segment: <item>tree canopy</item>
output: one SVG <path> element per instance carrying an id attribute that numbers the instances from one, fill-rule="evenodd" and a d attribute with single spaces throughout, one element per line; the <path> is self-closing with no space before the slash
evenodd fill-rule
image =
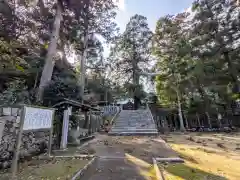
<path id="1" fill-rule="evenodd" d="M 143 94 L 143 88 L 140 84 L 140 72 L 144 71 L 149 68 L 147 68 L 151 60 L 151 50 L 152 36 L 153 34 L 149 28 L 147 22 L 147 18 L 141 15 L 135 15 L 131 17 L 128 23 L 124 32 L 116 39 L 113 47 L 111 50 L 110 59 L 112 63 L 113 71 L 112 73 L 118 82 L 125 85 L 128 88 L 129 96 L 133 97 L 135 101 L 139 98 L 141 98 Z"/>
<path id="2" fill-rule="evenodd" d="M 118 30 L 114 18 L 116 14 L 116 6 L 112 0 L 102 1 L 94 0 L 86 1 L 68 0 L 46 1 L 41 0 L 31 1 L 13 1 L 1 1 L 0 16 L 1 25 L 0 30 L 0 62 L 1 60 L 0 75 L 1 84 L 0 87 L 0 97 L 1 103 L 35 103 L 39 100 L 43 103 L 47 105 L 51 104 L 62 97 L 81 100 L 80 93 L 82 83 L 79 83 L 81 74 L 80 69 L 80 63 L 83 52 L 86 51 L 86 70 L 98 73 L 97 79 L 101 79 L 101 83 L 97 83 L 90 85 L 92 80 L 88 75 L 84 78 L 87 83 L 87 89 L 99 94 L 106 94 L 105 89 L 108 89 L 109 85 L 102 83 L 106 79 L 104 71 L 107 66 L 103 56 L 103 50 L 102 39 L 105 39 L 107 43 L 112 41 L 116 35 Z M 88 34 L 87 47 L 84 47 L 84 37 L 87 28 Z M 72 59 L 75 63 L 71 64 L 68 59 Z M 99 65 L 101 63 L 102 69 L 98 69 Z"/>
<path id="3" fill-rule="evenodd" d="M 226 114 L 234 110 L 233 106 L 239 98 L 239 71 L 238 67 L 239 45 L 239 7 L 234 1 L 216 0 L 197 0 L 192 5 L 192 9 L 186 12 L 172 16 L 170 15 L 160 18 L 156 27 L 154 41 L 154 53 L 158 59 L 158 69 L 162 72 L 156 78 L 157 90 L 159 99 L 162 104 L 169 107 L 175 107 L 177 103 L 177 90 L 181 99 L 181 104 L 187 112 L 204 114 L 210 127 L 211 127 L 211 118 L 216 119 L 216 114 L 220 112 Z"/>
<path id="4" fill-rule="evenodd" d="M 183 114 L 199 114 L 206 119 L 206 124 L 211 127 L 212 123 L 219 113 L 224 117 L 238 113 L 237 108 L 240 96 L 239 75 L 239 44 L 240 32 L 239 13 L 240 8 L 235 1 L 223 0 L 195 0 L 192 5 L 187 11 L 174 15 L 167 15 L 158 19 L 154 33 L 148 26 L 147 18 L 143 15 L 136 14 L 130 18 L 124 31 L 120 33 L 115 20 L 117 7 L 113 0 L 85 0 L 81 1 L 73 0 L 65 0 L 47 1 L 43 0 L 29 1 L 0 1 L 0 81 L 0 103 L 16 103 L 21 102 L 51 104 L 63 97 L 69 97 L 80 101 L 84 99 L 84 93 L 92 91 L 97 95 L 99 100 L 113 99 L 129 96 L 133 98 L 137 107 L 142 99 L 146 98 L 146 84 L 142 83 L 142 77 L 154 74 L 156 89 L 155 101 L 163 107 L 178 109 L 179 118 L 183 120 Z M 111 48 L 109 58 L 103 55 L 107 42 Z"/>

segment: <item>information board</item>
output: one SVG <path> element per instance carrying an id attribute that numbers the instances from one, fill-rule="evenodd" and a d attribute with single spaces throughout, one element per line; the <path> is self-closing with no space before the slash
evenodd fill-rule
<path id="1" fill-rule="evenodd" d="M 52 126 L 52 119 L 54 111 L 49 109 L 45 109 L 32 107 L 25 107 L 25 113 L 23 126 L 23 130 L 27 130 L 44 129 L 50 129 Z"/>
<path id="2" fill-rule="evenodd" d="M 12 162 L 11 169 L 12 167 L 12 179 L 16 179 L 17 171 L 18 167 L 19 151 L 20 153 L 21 142 L 23 131 L 30 130 L 40 130 L 44 129 L 49 131 L 50 132 L 49 136 L 48 147 L 48 157 L 50 157 L 51 151 L 53 132 L 53 128 L 52 124 L 54 116 L 54 109 L 44 108 L 38 107 L 22 106 L 21 108 L 20 125 L 18 134 L 17 139 L 16 146 L 13 159 Z"/>

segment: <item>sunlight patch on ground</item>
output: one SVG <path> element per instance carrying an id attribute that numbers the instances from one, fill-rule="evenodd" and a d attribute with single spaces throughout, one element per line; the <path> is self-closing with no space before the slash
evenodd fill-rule
<path id="1" fill-rule="evenodd" d="M 196 138 L 203 139 L 209 139 L 221 141 L 232 142 L 232 143 L 236 142 L 236 140 L 240 142 L 240 138 L 231 137 L 225 136 L 221 135 L 223 136 L 220 135 L 215 137 L 207 136 L 195 136 Z"/>
<path id="2" fill-rule="evenodd" d="M 154 180 L 158 180 L 158 178 L 157 178 L 155 169 L 153 165 L 146 162 L 136 157 L 126 153 L 125 156 L 127 161 L 130 162 L 135 165 L 139 172 L 144 178 L 148 180 L 149 179 Z"/>
<path id="3" fill-rule="evenodd" d="M 126 144 L 134 144 L 132 143 L 137 144 L 144 144 L 149 142 L 149 139 L 139 138 L 134 138 L 130 139 L 121 139 L 121 143 L 122 142 Z"/>
<path id="4" fill-rule="evenodd" d="M 218 154 L 219 150 L 211 151 L 207 148 L 203 147 L 201 148 L 194 146 L 182 144 L 170 144 L 171 147 L 185 160 L 184 164 L 171 165 L 167 165 L 165 168 L 166 179 L 184 179 L 189 180 L 194 179 L 198 180 L 203 179 L 223 179 L 240 180 L 240 173 L 239 169 L 240 165 L 240 161 L 236 159 L 232 158 L 231 153 L 222 151 L 223 152 Z"/>

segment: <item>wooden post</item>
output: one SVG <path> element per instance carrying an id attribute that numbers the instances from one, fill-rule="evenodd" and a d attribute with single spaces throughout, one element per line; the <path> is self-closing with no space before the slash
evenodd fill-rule
<path id="1" fill-rule="evenodd" d="M 53 131 L 54 119 L 55 111 L 53 111 L 52 116 L 52 125 L 50 131 L 49 137 L 48 148 L 48 152 L 47 153 L 49 158 L 51 156 L 51 152 L 52 146 L 51 148 L 52 145 Z"/>
<path id="2" fill-rule="evenodd" d="M 97 114 L 95 114 L 95 132 L 99 131 L 98 130 L 98 127 Z"/>
<path id="3" fill-rule="evenodd" d="M 62 131 L 61 146 L 60 148 L 62 149 L 66 149 L 67 147 L 67 140 L 68 132 L 69 116 L 69 109 L 65 109 L 67 110 L 64 110 L 63 122 Z"/>
<path id="4" fill-rule="evenodd" d="M 101 129 L 101 119 L 99 115 L 98 117 L 98 131 L 102 130 Z"/>
<path id="5" fill-rule="evenodd" d="M 91 120 L 92 122 L 91 117 L 91 112 L 89 110 L 88 119 L 88 133 L 91 134 L 92 132 L 91 133 L 92 130 L 92 126 L 91 128 L 92 124 Z"/>
<path id="6" fill-rule="evenodd" d="M 99 125 L 98 120 L 98 115 L 96 115 L 96 133 L 98 130 Z"/>
<path id="7" fill-rule="evenodd" d="M 92 115 L 95 115 L 93 113 L 89 116 L 91 116 L 91 132 L 94 133 L 95 131 L 95 122 L 94 118 L 96 118 Z"/>
<path id="8" fill-rule="evenodd" d="M 25 107 L 22 107 L 20 121 L 19 133 L 18 134 L 16 143 L 16 147 L 14 155 L 12 162 L 11 168 L 12 174 L 12 179 L 15 179 L 16 177 L 16 176 L 18 169 L 18 163 L 19 153 L 21 145 L 22 134 L 23 132 L 24 119 L 26 111 Z"/>

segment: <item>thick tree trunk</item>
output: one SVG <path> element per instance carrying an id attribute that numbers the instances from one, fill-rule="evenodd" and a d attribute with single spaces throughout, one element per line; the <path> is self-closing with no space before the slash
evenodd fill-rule
<path id="1" fill-rule="evenodd" d="M 180 124 L 180 129 L 181 131 L 185 131 L 186 130 L 184 126 L 183 118 L 182 114 L 181 101 L 181 99 L 178 91 L 177 89 L 177 94 L 178 108 L 178 112 Z"/>
<path id="2" fill-rule="evenodd" d="M 172 126 L 176 128 L 174 129 L 178 129 L 177 117 L 178 116 L 174 114 L 173 118 L 174 126 Z"/>
<path id="3" fill-rule="evenodd" d="M 212 125 L 210 116 L 208 112 L 206 110 L 205 114 L 206 114 L 209 126 L 210 130 L 212 127 Z"/>
<path id="4" fill-rule="evenodd" d="M 93 120 L 91 115 L 89 115 L 89 122 L 88 133 L 91 134 L 92 132 L 92 130 Z"/>
<path id="5" fill-rule="evenodd" d="M 84 22 L 84 26 L 85 30 L 84 34 L 83 51 L 80 58 L 81 69 L 80 71 L 81 77 L 79 79 L 79 84 L 81 87 L 80 92 L 80 96 L 82 100 L 83 103 L 84 99 L 84 91 L 85 87 L 86 71 L 86 62 L 88 46 L 89 34 L 89 19 L 88 15 L 90 3 L 90 0 L 87 2 L 84 12 L 85 10 Z"/>
<path id="6" fill-rule="evenodd" d="M 38 79 L 39 75 L 39 73 L 38 71 L 35 77 L 34 84 L 34 88 L 33 86 L 34 92 L 36 90 L 37 86 Z"/>
<path id="7" fill-rule="evenodd" d="M 139 79 L 140 75 L 139 73 L 138 62 L 136 52 L 136 46 L 133 41 L 132 43 L 133 47 L 133 52 L 132 59 L 131 63 L 133 71 L 132 70 L 133 81 L 132 81 L 134 86 L 133 93 L 134 105 L 134 109 L 138 109 L 139 105 L 140 105 L 139 98 L 137 94 L 139 86 Z"/>
<path id="8" fill-rule="evenodd" d="M 198 125 L 200 128 L 201 126 L 199 115 L 197 112 L 196 114 Z"/>
<path id="9" fill-rule="evenodd" d="M 224 52 L 223 55 L 224 53 L 224 58 L 228 64 L 228 70 L 230 75 L 232 79 L 233 84 L 232 93 L 235 94 L 240 94 L 240 89 L 238 77 L 238 73 L 236 68 L 232 62 L 229 56 L 229 52 Z M 235 112 L 237 108 L 234 106 L 231 107 L 233 113 L 237 113 Z M 236 104 L 236 99 L 235 101 L 233 98 L 232 103 Z"/>
<path id="10" fill-rule="evenodd" d="M 86 70 L 85 66 L 87 54 L 88 42 L 88 31 L 87 29 L 84 37 L 84 45 L 83 52 L 80 59 L 81 67 L 80 66 L 81 70 L 80 71 L 81 77 L 79 79 L 80 81 L 79 82 L 80 87 L 81 85 L 80 96 L 82 100 L 83 103 L 84 97 L 85 82 L 86 76 Z"/>
<path id="11" fill-rule="evenodd" d="M 42 101 L 45 88 L 46 88 L 51 80 L 54 67 L 55 63 L 53 59 L 53 58 L 56 53 L 57 46 L 57 42 L 59 37 L 60 26 L 62 17 L 62 8 L 60 4 L 58 2 L 57 4 L 57 8 L 54 23 L 53 29 L 51 37 L 50 42 L 48 49 L 48 52 L 46 58 L 44 67 L 42 73 L 38 90 L 37 97 L 37 101 L 40 102 Z"/>
<path id="12" fill-rule="evenodd" d="M 210 103 L 208 98 L 204 90 L 200 84 L 199 80 L 197 80 L 198 82 L 198 90 L 202 97 L 205 103 L 204 106 L 205 112 L 208 122 L 209 128 L 212 128 L 211 119 L 208 111 L 210 108 Z"/>
<path id="13" fill-rule="evenodd" d="M 219 117 L 217 117 L 219 125 L 219 128 L 222 128 L 222 117 L 221 112 L 220 114 L 219 111 L 217 116 Z"/>
<path id="14" fill-rule="evenodd" d="M 168 125 L 170 129 L 171 130 L 173 126 L 173 117 L 174 116 L 170 115 L 168 117 Z"/>
<path id="15" fill-rule="evenodd" d="M 134 105 L 134 109 L 138 109 L 140 104 L 140 100 L 137 94 L 138 90 L 139 82 L 139 73 L 138 75 L 137 70 L 138 68 L 136 63 L 134 60 L 133 65 L 133 82 L 134 88 L 133 93 Z"/>
<path id="16" fill-rule="evenodd" d="M 85 117 L 83 127 L 85 129 L 89 128 L 88 127 L 89 121 L 89 117 L 87 112 L 84 112 L 84 119 Z"/>
<path id="17" fill-rule="evenodd" d="M 227 63 L 228 63 L 228 67 L 229 73 L 232 79 L 234 86 L 234 88 L 236 92 L 233 93 L 238 93 L 240 92 L 239 85 L 238 77 L 237 73 L 238 74 L 235 67 L 234 66 L 234 65 L 229 57 L 229 53 L 228 52 L 224 52 L 224 57 Z"/>
<path id="18" fill-rule="evenodd" d="M 187 130 L 189 127 L 188 121 L 186 113 L 184 113 L 184 117 Z"/>

